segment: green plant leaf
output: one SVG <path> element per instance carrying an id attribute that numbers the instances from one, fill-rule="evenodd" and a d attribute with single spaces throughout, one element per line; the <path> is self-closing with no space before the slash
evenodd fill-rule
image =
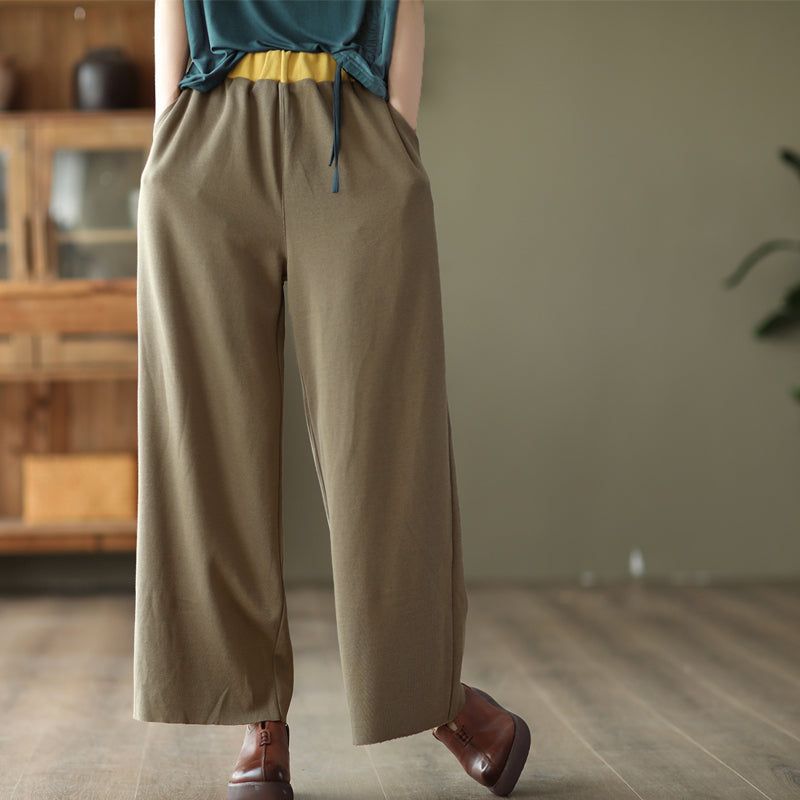
<path id="1" fill-rule="evenodd" d="M 800 284 L 798 284 L 788 290 L 784 298 L 785 307 L 795 309 L 800 309 Z"/>
<path id="2" fill-rule="evenodd" d="M 728 288 L 732 288 L 739 284 L 753 267 L 769 255 L 779 252 L 791 252 L 800 253 L 800 240 L 780 239 L 768 241 L 760 245 L 748 254 L 740 263 L 731 275 L 726 278 L 724 282 Z"/>
<path id="3" fill-rule="evenodd" d="M 800 154 L 789 148 L 782 148 L 779 152 L 780 159 L 786 164 L 800 177 Z"/>
<path id="4" fill-rule="evenodd" d="M 800 326 L 800 309 L 789 309 L 783 308 L 768 316 L 757 325 L 754 332 L 756 337 L 762 338 L 774 336 L 784 333 L 790 329 Z"/>
<path id="5" fill-rule="evenodd" d="M 783 307 L 771 314 L 757 325 L 754 332 L 756 336 L 760 338 L 779 334 L 800 325 L 800 284 L 796 284 L 785 293 Z"/>

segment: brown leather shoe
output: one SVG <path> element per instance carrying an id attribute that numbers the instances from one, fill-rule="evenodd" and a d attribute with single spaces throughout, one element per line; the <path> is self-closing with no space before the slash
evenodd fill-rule
<path id="1" fill-rule="evenodd" d="M 228 786 L 228 800 L 293 800 L 293 791 L 290 785 L 289 754 L 289 727 L 284 721 L 263 721 L 258 723 L 247 725 L 243 745 Z"/>
<path id="2" fill-rule="evenodd" d="M 464 684 L 466 700 L 464 707 L 454 719 L 455 731 L 447 723 L 433 730 L 434 737 L 443 742 L 456 757 L 467 774 L 499 796 L 508 796 L 517 783 L 529 753 L 531 740 L 530 730 L 523 719 L 505 709 L 486 693 Z"/>

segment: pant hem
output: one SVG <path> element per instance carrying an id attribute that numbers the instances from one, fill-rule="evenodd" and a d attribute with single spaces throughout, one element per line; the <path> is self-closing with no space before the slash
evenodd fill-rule
<path id="1" fill-rule="evenodd" d="M 406 737 L 427 731 L 431 731 L 451 720 L 448 718 L 444 718 L 440 715 L 438 716 L 429 718 L 423 722 L 415 723 L 405 727 L 387 731 L 361 734 L 352 736 L 352 744 L 356 746 L 362 746 L 382 743 Z"/>
<path id="2" fill-rule="evenodd" d="M 286 717 L 273 707 L 252 712 L 222 714 L 212 717 L 203 718 L 183 713 L 159 713 L 136 710 L 132 713 L 132 718 L 137 721 L 158 723 L 200 725 L 223 725 L 234 726 L 245 725 L 265 720 L 272 720 L 286 722 Z"/>

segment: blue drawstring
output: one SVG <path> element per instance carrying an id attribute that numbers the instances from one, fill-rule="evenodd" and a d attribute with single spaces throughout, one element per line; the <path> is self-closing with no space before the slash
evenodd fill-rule
<path id="1" fill-rule="evenodd" d="M 332 186 L 332 192 L 338 192 L 339 188 L 339 176 L 338 159 L 340 144 L 341 104 L 341 68 L 337 61 L 336 68 L 336 73 L 333 88 L 333 139 L 329 165 L 334 164 L 334 170 Z"/>

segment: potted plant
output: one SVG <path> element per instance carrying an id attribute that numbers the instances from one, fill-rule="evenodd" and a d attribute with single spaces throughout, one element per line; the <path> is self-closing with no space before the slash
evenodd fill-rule
<path id="1" fill-rule="evenodd" d="M 800 327 L 800 282 L 788 289 L 784 296 L 782 305 L 759 322 L 754 331 L 754 335 L 759 338 L 775 337 Z M 770 240 L 761 244 L 749 253 L 725 281 L 725 286 L 736 287 L 754 267 L 770 255 L 780 252 L 791 252 L 800 255 L 800 239 L 787 238 Z M 780 159 L 800 177 L 800 154 L 790 149 L 785 148 L 779 151 Z M 792 389 L 792 396 L 800 403 L 800 384 Z"/>

